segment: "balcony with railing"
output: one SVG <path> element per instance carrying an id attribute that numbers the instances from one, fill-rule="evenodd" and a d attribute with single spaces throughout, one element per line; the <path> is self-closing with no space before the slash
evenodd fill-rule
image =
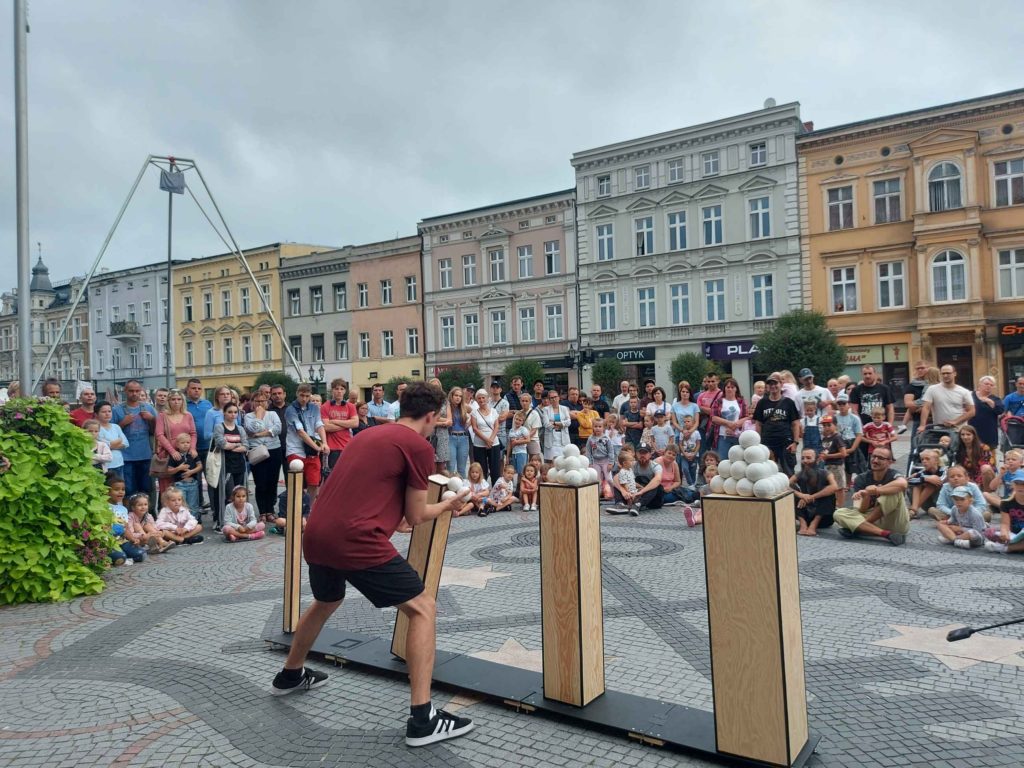
<path id="1" fill-rule="evenodd" d="M 137 321 L 127 320 L 120 320 L 110 322 L 109 337 L 116 340 L 131 340 L 141 338 L 141 333 L 139 325 Z"/>

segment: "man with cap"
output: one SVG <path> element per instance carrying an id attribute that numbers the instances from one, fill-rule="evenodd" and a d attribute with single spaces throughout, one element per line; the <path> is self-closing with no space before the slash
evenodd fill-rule
<path id="1" fill-rule="evenodd" d="M 863 440 L 863 428 L 859 416 L 852 412 L 847 393 L 840 391 L 836 397 L 836 406 L 838 411 L 833 417 L 838 432 L 843 439 L 847 449 L 845 464 L 846 475 L 848 481 L 846 487 L 849 488 L 854 474 L 858 471 L 863 454 L 858 450 Z"/>
<path id="2" fill-rule="evenodd" d="M 796 446 L 799 439 L 799 428 L 801 417 L 796 405 L 791 399 L 782 395 L 781 381 L 775 373 L 767 379 L 767 393 L 758 401 L 753 417 L 757 431 L 761 434 L 762 442 L 773 454 L 780 471 L 791 477 L 794 471 Z"/>
<path id="3" fill-rule="evenodd" d="M 644 380 L 643 384 L 644 388 L 644 394 L 640 401 L 641 408 L 646 409 L 647 405 L 653 401 L 653 393 L 656 386 L 656 383 L 654 379 L 649 378 Z"/>
<path id="4" fill-rule="evenodd" d="M 541 379 L 537 379 L 532 384 L 533 395 L 532 400 L 534 407 L 544 407 L 546 404 L 546 393 L 544 381 Z"/>
<path id="5" fill-rule="evenodd" d="M 806 403 L 810 401 L 816 402 L 819 413 L 826 410 L 831 411 L 834 398 L 832 394 L 828 389 L 815 384 L 813 372 L 808 368 L 803 368 L 799 373 L 799 380 L 802 386 L 797 392 L 797 405 L 800 413 L 804 413 Z"/>
<path id="6" fill-rule="evenodd" d="M 502 386 L 500 380 L 494 378 L 490 383 L 490 406 L 497 413 L 499 430 L 498 439 L 503 455 L 507 444 L 507 434 L 512 414 L 510 411 L 509 402 L 502 394 Z"/>
<path id="7" fill-rule="evenodd" d="M 640 444 L 637 449 L 636 458 L 633 468 L 636 483 L 639 490 L 633 497 L 633 504 L 639 502 L 640 510 L 661 508 L 664 503 L 664 493 L 661 483 L 661 475 L 662 467 L 658 462 L 652 459 L 652 447 L 646 444 Z M 616 503 L 620 506 L 608 511 L 617 512 L 628 511 L 625 499 L 618 488 L 613 486 Z"/>
<path id="8" fill-rule="evenodd" d="M 854 481 L 852 502 L 856 506 L 837 509 L 834 518 L 841 536 L 848 538 L 871 536 L 885 539 L 895 546 L 904 544 L 910 525 L 910 519 L 906 501 L 907 479 L 892 467 L 893 458 L 889 448 L 877 447 L 870 457 L 870 471 L 860 473 Z"/>
<path id="9" fill-rule="evenodd" d="M 475 411 L 478 407 L 476 400 L 476 389 L 474 384 L 468 384 L 463 387 L 463 402 L 468 404 L 471 411 Z"/>

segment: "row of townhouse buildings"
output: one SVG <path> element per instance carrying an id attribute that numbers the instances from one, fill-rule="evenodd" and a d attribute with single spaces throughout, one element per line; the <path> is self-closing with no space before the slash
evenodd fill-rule
<path id="1" fill-rule="evenodd" d="M 376 243 L 335 247 L 279 243 L 244 251 L 252 277 L 231 253 L 172 263 L 168 293 L 166 263 L 106 272 L 93 278 L 84 309 L 47 373 L 114 383 L 130 374 L 153 386 L 197 376 L 211 387 L 224 383 L 247 387 L 263 370 L 283 370 L 316 381 L 342 376 L 364 391 L 394 376 L 428 377 L 452 366 L 476 362 L 486 378 L 499 374 L 510 360 L 538 359 L 552 383 L 588 382 L 589 363 L 611 355 L 624 362 L 630 377 L 667 381 L 671 360 L 683 351 L 712 358 L 747 387 L 757 375 L 754 340 L 788 310 L 807 307 L 823 312 L 847 349 L 848 372 L 857 376 L 862 363 L 876 364 L 893 384 L 908 379 L 909 361 L 918 356 L 957 367 L 964 382 L 988 372 L 1004 383 L 1024 370 L 1024 89 L 819 130 L 801 120 L 799 105 L 767 103 L 751 113 L 577 152 L 570 158 L 576 181 L 572 188 L 420 220 L 417 235 Z M 39 348 L 75 290 L 74 281 L 39 293 Z M 5 293 L 0 323 L 0 379 L 15 376 L 13 297 Z M 172 349 L 166 348 L 169 293 Z"/>

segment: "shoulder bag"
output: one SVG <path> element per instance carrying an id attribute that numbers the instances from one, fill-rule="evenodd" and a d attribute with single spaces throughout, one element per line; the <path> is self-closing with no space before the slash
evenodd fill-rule
<path id="1" fill-rule="evenodd" d="M 163 477 L 167 476 L 169 457 L 162 449 L 158 440 L 156 448 L 151 458 L 149 474 L 155 477 Z M 170 437 L 168 423 L 166 417 L 164 417 L 164 435 L 170 443 Z"/>
<path id="2" fill-rule="evenodd" d="M 204 472 L 207 482 L 210 487 L 219 487 L 223 460 L 222 452 L 216 447 L 212 437 L 204 468 Z"/>

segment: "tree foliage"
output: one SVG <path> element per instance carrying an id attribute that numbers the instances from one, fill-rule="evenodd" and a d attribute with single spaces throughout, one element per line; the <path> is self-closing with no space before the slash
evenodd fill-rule
<path id="1" fill-rule="evenodd" d="M 468 384 L 472 384 L 478 388 L 483 385 L 482 376 L 479 366 L 475 363 L 452 366 L 445 369 L 436 376 L 441 381 L 443 389 L 446 393 L 456 386 L 463 387 Z"/>
<path id="2" fill-rule="evenodd" d="M 411 377 L 401 376 L 396 376 L 387 380 L 384 384 L 384 399 L 387 401 L 392 402 L 397 399 L 397 386 L 401 383 L 411 383 L 415 380 Z"/>
<path id="3" fill-rule="evenodd" d="M 105 585 L 101 576 L 110 566 L 109 551 L 117 545 L 110 530 L 113 520 L 102 476 L 91 464 L 92 436 L 74 425 L 60 403 L 23 397 L 6 402 L 0 409 L 0 451 L 10 462 L 10 469 L 0 475 L 0 604 L 58 601 L 101 592 Z"/>
<path id="4" fill-rule="evenodd" d="M 530 390 L 532 383 L 538 379 L 547 381 L 544 369 L 537 361 L 533 360 L 521 359 L 512 362 L 506 365 L 503 371 L 503 384 L 505 389 L 511 388 L 511 381 L 513 377 L 520 376 L 523 380 L 525 390 Z"/>
<path id="5" fill-rule="evenodd" d="M 592 381 L 601 386 L 603 394 L 610 402 L 619 392 L 619 386 L 625 375 L 624 367 L 618 358 L 609 355 L 598 360 L 592 365 L 590 373 Z"/>
<path id="6" fill-rule="evenodd" d="M 803 368 L 810 368 L 814 373 L 817 381 L 822 382 L 841 374 L 845 364 L 846 355 L 845 348 L 839 343 L 835 332 L 828 327 L 825 317 L 821 313 L 803 310 L 795 310 L 780 317 L 773 328 L 761 334 L 756 343 L 758 348 L 757 369 L 765 371 L 791 370 L 796 373 Z"/>
<path id="7" fill-rule="evenodd" d="M 265 384 L 272 386 L 283 385 L 286 391 L 286 398 L 287 402 L 291 402 L 295 399 L 298 382 L 289 375 L 279 371 L 265 371 L 256 378 L 253 387 L 254 390 Z M 329 382 L 325 382 L 324 385 L 329 387 Z"/>
<path id="8" fill-rule="evenodd" d="M 670 393 L 670 398 L 675 396 L 679 381 L 687 381 L 690 385 L 695 398 L 700 389 L 704 377 L 712 373 L 721 374 L 721 369 L 715 362 L 707 359 L 702 355 L 691 352 L 684 352 L 675 357 L 670 364 L 670 370 L 671 388 L 665 387 Z"/>

